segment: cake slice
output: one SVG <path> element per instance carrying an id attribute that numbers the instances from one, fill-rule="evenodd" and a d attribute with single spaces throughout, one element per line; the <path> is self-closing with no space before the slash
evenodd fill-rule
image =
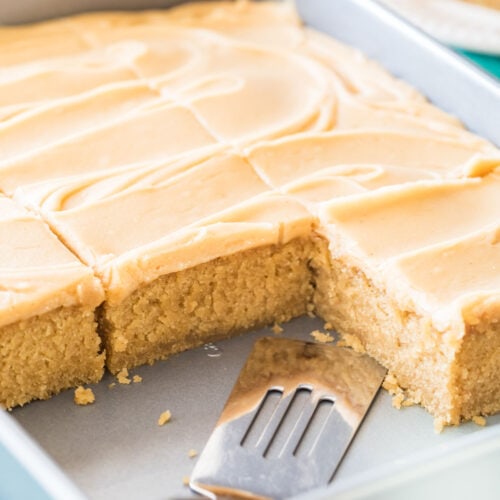
<path id="1" fill-rule="evenodd" d="M 84 262 L 93 267 L 103 283 L 107 299 L 98 311 L 106 347 L 108 368 L 113 372 L 166 357 L 182 350 L 259 326 L 289 319 L 307 312 L 313 293 L 310 263 L 317 242 L 311 237 L 314 218 L 301 204 L 290 197 L 269 190 L 248 162 L 238 155 L 227 153 L 193 164 L 167 166 L 68 180 L 57 180 L 19 190 L 16 197 L 39 211 L 59 236 Z"/>
<path id="2" fill-rule="evenodd" d="M 355 130 L 291 137 L 258 145 L 249 150 L 247 157 L 261 177 L 270 185 L 300 200 L 319 218 L 316 231 L 328 241 L 328 248 L 312 259 L 315 288 L 313 300 L 317 314 L 334 326 L 354 348 L 366 351 L 390 369 L 409 401 L 421 403 L 443 423 L 454 424 L 481 414 L 495 413 L 500 410 L 500 386 L 497 382 L 500 353 L 500 321 L 498 317 L 500 300 L 500 249 L 498 236 L 500 216 L 500 176 L 495 166 L 500 163 L 495 149 L 472 139 L 460 141 L 406 132 Z"/>
<path id="3" fill-rule="evenodd" d="M 317 273 L 317 287 L 314 301 L 320 315 L 334 326 L 354 347 L 365 350 L 392 371 L 399 385 L 411 400 L 424 406 L 444 424 L 454 424 L 481 414 L 490 414 L 500 411 L 500 245 L 500 171 L 483 177 L 435 182 L 428 181 L 393 187 L 325 204 L 321 217 L 330 246 Z"/>
<path id="4" fill-rule="evenodd" d="M 90 382 L 97 382 L 103 376 L 104 355 L 96 328 L 95 309 L 103 301 L 103 289 L 89 267 L 85 266 L 51 233 L 46 224 L 16 205 L 9 199 L 0 195 L 0 331 L 0 404 L 7 408 L 26 403 L 33 399 L 45 399 L 63 389 Z"/>

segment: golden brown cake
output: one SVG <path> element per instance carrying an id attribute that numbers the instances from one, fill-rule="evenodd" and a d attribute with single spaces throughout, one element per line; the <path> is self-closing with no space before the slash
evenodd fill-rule
<path id="1" fill-rule="evenodd" d="M 34 398 L 46 398 L 59 391 L 82 383 L 98 381 L 103 375 L 104 361 L 100 338 L 96 331 L 95 309 L 103 299 L 102 287 L 89 268 L 85 267 L 55 236 L 43 222 L 16 205 L 12 200 L 0 195 L 0 371 L 0 404 L 7 407 L 25 403 Z"/>
<path id="2" fill-rule="evenodd" d="M 494 146 L 464 130 L 458 121 L 427 103 L 420 94 L 353 50 L 304 27 L 288 5 L 216 2 L 190 5 L 163 12 L 91 14 L 27 27 L 1 29 L 0 39 L 9 50 L 0 55 L 5 70 L 0 78 L 0 189 L 17 203 L 41 217 L 65 246 L 99 279 L 105 294 L 96 314 L 106 351 L 106 364 L 114 374 L 206 342 L 315 311 L 343 335 L 345 340 L 384 363 L 409 398 L 420 403 L 447 425 L 500 410 L 500 237 L 500 154 Z M 35 311 L 27 312 L 37 326 L 41 320 Z M 22 403 L 14 398 L 7 405 Z"/>

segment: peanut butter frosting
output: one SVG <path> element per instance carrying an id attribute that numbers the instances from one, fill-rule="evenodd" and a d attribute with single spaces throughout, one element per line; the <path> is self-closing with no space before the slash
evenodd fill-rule
<path id="1" fill-rule="evenodd" d="M 69 246 L 89 265 L 94 267 L 104 284 L 109 302 L 118 303 L 142 283 L 149 282 L 161 275 L 181 270 L 206 261 L 242 250 L 268 244 L 284 243 L 297 236 L 312 233 L 313 216 L 296 200 L 271 190 L 245 159 L 234 154 L 222 154 L 193 165 L 180 162 L 146 169 L 131 169 L 124 172 L 82 177 L 69 181 L 44 183 L 18 190 L 17 197 L 36 206 Z"/>
<path id="2" fill-rule="evenodd" d="M 0 327 L 37 314 L 42 314 L 58 307 L 80 305 L 95 308 L 103 299 L 102 287 L 89 268 L 83 265 L 51 232 L 45 223 L 16 205 L 12 200 L 0 195 L 0 254 L 2 258 L 0 264 Z"/>
<path id="3" fill-rule="evenodd" d="M 379 190 L 363 196 L 354 196 L 342 202 L 331 201 L 324 204 L 322 218 L 329 234 L 332 249 L 337 255 L 348 254 L 369 265 L 372 279 L 382 285 L 397 300 L 404 310 L 415 310 L 430 313 L 436 328 L 443 331 L 449 329 L 453 320 L 461 316 L 461 310 L 478 300 L 498 309 L 500 302 L 500 241 L 498 237 L 500 229 L 500 177 L 499 172 L 480 178 L 464 178 L 451 180 L 423 181 Z"/>
<path id="4" fill-rule="evenodd" d="M 500 214 L 499 151 L 488 142 L 464 130 L 457 120 L 429 104 L 422 96 L 353 49 L 302 26 L 289 4 L 239 2 L 191 4 L 167 11 L 89 14 L 25 27 L 1 28 L 0 83 L 0 190 L 41 216 L 70 250 L 101 279 L 108 302 L 118 303 L 144 282 L 231 253 L 316 232 L 329 238 L 332 253 L 347 253 L 370 267 L 374 277 L 406 303 L 433 313 L 442 328 L 475 301 L 497 303 L 500 297 L 498 238 Z"/>

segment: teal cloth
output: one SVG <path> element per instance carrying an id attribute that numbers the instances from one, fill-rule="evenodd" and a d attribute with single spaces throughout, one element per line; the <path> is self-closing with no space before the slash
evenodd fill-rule
<path id="1" fill-rule="evenodd" d="M 50 500 L 50 497 L 42 488 L 25 468 L 13 457 L 9 451 L 0 444 L 0 500 Z"/>
<path id="2" fill-rule="evenodd" d="M 500 79 L 500 56 L 486 55 L 457 49 L 457 52 L 464 56 L 491 74 Z"/>

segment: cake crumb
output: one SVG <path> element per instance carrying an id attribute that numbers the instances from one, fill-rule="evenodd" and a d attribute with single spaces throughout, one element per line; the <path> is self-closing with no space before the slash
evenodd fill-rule
<path id="1" fill-rule="evenodd" d="M 408 407 L 413 406 L 418 403 L 403 390 L 399 389 L 392 397 L 392 406 L 399 410 L 404 407 Z"/>
<path id="2" fill-rule="evenodd" d="M 343 334 L 341 340 L 337 344 L 337 346 L 344 347 L 350 347 L 355 351 L 361 353 L 366 353 L 365 347 L 361 342 L 356 336 L 347 334 Z"/>
<path id="3" fill-rule="evenodd" d="M 124 384 L 127 385 L 131 383 L 131 379 L 129 377 L 128 369 L 126 368 L 122 368 L 122 370 L 120 370 L 116 376 L 117 380 L 120 384 Z"/>
<path id="4" fill-rule="evenodd" d="M 409 407 L 418 404 L 416 400 L 412 398 L 405 394 L 405 397 L 403 401 L 402 402 L 402 407 Z"/>
<path id="5" fill-rule="evenodd" d="M 383 382 L 382 387 L 389 392 L 389 393 L 394 395 L 395 394 L 402 390 L 401 389 L 395 376 L 392 372 L 388 372 Z"/>
<path id="6" fill-rule="evenodd" d="M 325 330 L 332 330 L 334 329 L 332 323 L 328 322 L 325 322 L 324 327 Z"/>
<path id="7" fill-rule="evenodd" d="M 91 388 L 85 388 L 80 386 L 75 389 L 74 394 L 74 400 L 75 404 L 84 406 L 85 405 L 91 404 L 95 402 L 95 396 Z"/>
<path id="8" fill-rule="evenodd" d="M 285 330 L 277 323 L 276 323 L 272 326 L 272 330 L 274 334 L 280 334 Z"/>
<path id="9" fill-rule="evenodd" d="M 326 343 L 333 342 L 334 339 L 333 336 L 328 333 L 322 332 L 318 330 L 315 330 L 311 332 L 311 336 L 318 342 L 322 343 Z"/>
<path id="10" fill-rule="evenodd" d="M 388 372 L 383 382 L 382 387 L 386 390 L 393 396 L 391 401 L 394 408 L 399 409 L 412 406 L 419 403 L 420 398 L 420 394 L 417 392 L 408 393 L 408 391 L 400 387 L 398 382 L 395 376 L 392 372 Z"/>
<path id="11" fill-rule="evenodd" d="M 481 426 L 485 426 L 487 422 L 485 417 L 483 416 L 478 415 L 472 417 L 472 421 L 477 425 Z"/>
<path id="12" fill-rule="evenodd" d="M 443 431 L 445 423 L 443 419 L 441 418 L 435 418 L 434 421 L 434 429 L 435 433 L 439 434 Z"/>
<path id="13" fill-rule="evenodd" d="M 140 375 L 134 375 L 132 379 L 134 383 L 138 383 L 142 382 L 143 379 L 142 378 Z"/>
<path id="14" fill-rule="evenodd" d="M 393 396 L 392 399 L 392 406 L 398 410 L 402 408 L 405 398 L 405 397 L 402 391 Z"/>
<path id="15" fill-rule="evenodd" d="M 108 385 L 108 389 L 112 389 L 117 385 L 115 384 L 117 383 L 113 382 L 109 384 Z"/>
<path id="16" fill-rule="evenodd" d="M 188 476 L 184 476 L 182 479 L 182 481 L 184 486 L 189 486 L 190 481 L 190 477 Z"/>
<path id="17" fill-rule="evenodd" d="M 171 412 L 168 410 L 167 410 L 163 412 L 158 419 L 158 422 L 157 422 L 159 426 L 162 426 L 169 422 L 171 419 Z"/>
<path id="18" fill-rule="evenodd" d="M 190 449 L 188 452 L 188 456 L 189 458 L 193 458 L 197 456 L 198 454 L 198 452 L 194 449 Z"/>

